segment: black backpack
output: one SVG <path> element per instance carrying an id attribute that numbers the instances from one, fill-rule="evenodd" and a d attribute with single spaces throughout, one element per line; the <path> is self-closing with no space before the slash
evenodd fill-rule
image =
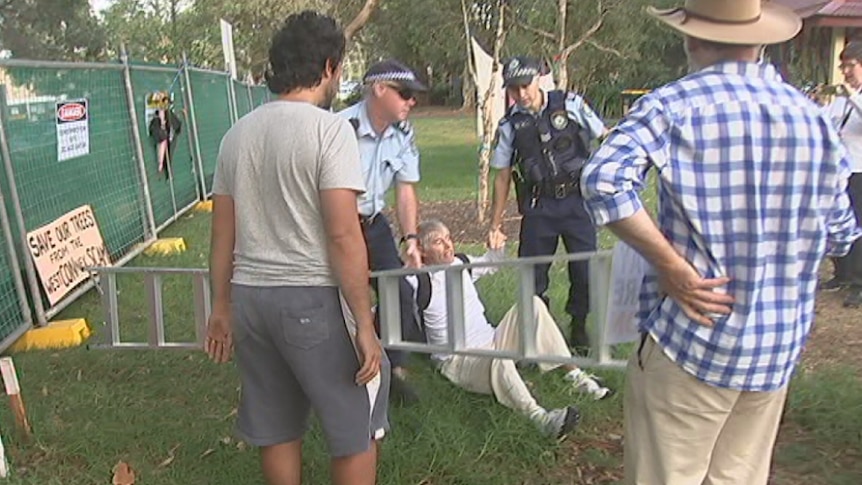
<path id="1" fill-rule="evenodd" d="M 432 289 L 430 273 L 425 272 L 417 274 L 418 283 L 415 296 L 417 315 L 417 319 L 423 331 L 425 327 L 424 316 L 424 312 L 429 306 L 432 294 Z M 466 264 L 470 262 L 469 257 L 463 253 L 456 253 L 455 257 L 459 259 Z M 467 270 L 472 277 L 472 268 Z"/>

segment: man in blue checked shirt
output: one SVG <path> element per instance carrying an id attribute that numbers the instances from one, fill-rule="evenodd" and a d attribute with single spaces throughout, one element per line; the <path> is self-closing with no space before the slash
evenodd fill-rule
<path id="1" fill-rule="evenodd" d="M 587 208 L 598 225 L 606 225 L 651 264 L 643 283 L 639 318 L 642 340 L 629 362 L 625 402 L 625 483 L 662 485 L 717 484 L 765 485 L 788 383 L 812 325 L 818 268 L 825 255 L 845 255 L 860 234 L 846 191 L 849 172 L 847 153 L 829 119 L 799 91 L 784 83 L 772 66 L 758 62 L 763 45 L 789 40 L 801 29 L 801 20 L 791 10 L 758 0 L 688 0 L 683 8 L 650 11 L 652 15 L 684 35 L 691 74 L 642 97 L 585 167 L 580 181 Z M 656 168 L 660 201 L 656 223 L 645 212 L 639 196 L 649 168 Z"/>

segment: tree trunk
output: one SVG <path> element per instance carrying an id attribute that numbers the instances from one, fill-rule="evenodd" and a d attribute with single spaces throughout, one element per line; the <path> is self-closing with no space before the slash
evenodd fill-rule
<path id="1" fill-rule="evenodd" d="M 463 71 L 462 76 L 461 88 L 462 92 L 462 104 L 461 109 L 466 112 L 471 112 L 476 109 L 476 86 L 471 74 L 471 61 L 468 60 Z"/>
<path id="2" fill-rule="evenodd" d="M 349 40 L 360 30 L 361 30 L 368 21 L 371 15 L 376 8 L 380 0 L 366 0 L 366 1 L 363 7 L 353 20 L 344 28 L 345 37 Z"/>
<path id="3" fill-rule="evenodd" d="M 563 55 L 565 51 L 566 43 L 566 22 L 568 0 L 558 0 L 558 46 L 559 58 L 558 75 L 556 81 L 556 85 L 557 89 L 565 91 L 568 87 L 568 54 Z"/>
<path id="4" fill-rule="evenodd" d="M 496 120 L 491 119 L 493 103 L 499 89 L 496 85 L 496 74 L 499 69 L 499 62 L 502 46 L 505 36 L 504 10 L 505 0 L 498 0 L 498 19 L 493 52 L 492 77 L 490 85 L 483 99 L 482 109 L 483 113 L 483 133 L 479 161 L 479 189 L 477 209 L 477 219 L 480 224 L 484 223 L 489 203 L 489 169 L 492 152 L 492 144 L 495 133 L 494 124 Z"/>
<path id="5" fill-rule="evenodd" d="M 472 35 L 470 31 L 468 9 L 467 11 L 466 0 L 461 0 L 461 9 L 465 35 L 466 61 L 464 71 L 462 77 L 462 110 L 472 110 L 476 108 L 477 98 L 477 86 L 478 82 L 475 70 L 474 63 L 472 43 Z"/>

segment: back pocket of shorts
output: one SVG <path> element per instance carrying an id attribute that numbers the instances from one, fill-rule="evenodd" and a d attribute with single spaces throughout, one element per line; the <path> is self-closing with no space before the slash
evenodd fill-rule
<path id="1" fill-rule="evenodd" d="M 288 345 L 298 348 L 308 350 L 326 341 L 330 337 L 329 321 L 331 317 L 331 309 L 324 304 L 306 309 L 283 309 L 281 314 L 285 340 Z"/>

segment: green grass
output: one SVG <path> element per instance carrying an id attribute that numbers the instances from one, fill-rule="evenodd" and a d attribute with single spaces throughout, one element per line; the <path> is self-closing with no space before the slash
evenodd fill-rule
<path id="1" fill-rule="evenodd" d="M 12 435 L 12 419 L 6 406 L 0 407 L 0 425 L 14 472 L 9 484 L 110 484 L 111 469 L 118 460 L 129 462 L 138 474 L 137 484 L 261 484 L 256 452 L 231 438 L 239 382 L 234 365 L 213 365 L 198 351 L 118 351 L 77 349 L 58 352 L 33 352 L 14 356 L 35 436 L 27 444 Z M 474 395 L 456 389 L 430 368 L 426 359 L 416 356 L 412 366 L 423 399 L 416 407 L 391 407 L 392 432 L 384 442 L 379 484 L 473 485 L 578 483 L 578 468 L 598 476 L 618 476 L 622 455 L 609 436 L 621 434 L 621 394 L 597 404 L 571 392 L 556 374 L 541 375 L 529 370 L 525 374 L 541 404 L 552 407 L 575 403 L 581 406 L 584 418 L 581 428 L 563 444 L 541 437 L 525 419 L 497 405 L 491 397 Z M 776 485 L 803 483 L 838 485 L 857 484 L 862 473 L 862 440 L 858 425 L 862 412 L 862 388 L 857 369 L 831 369 L 800 374 L 793 383 L 782 444 L 776 456 Z M 423 159 L 423 201 L 470 198 L 475 184 L 472 120 L 455 118 L 419 118 L 416 122 Z M 184 236 L 188 250 L 180 255 L 159 258 L 139 257 L 133 266 L 206 267 L 210 216 L 192 213 L 164 232 L 165 236 Z M 165 281 L 165 306 L 169 340 L 192 339 L 193 332 L 191 281 L 178 276 Z M 147 317 L 142 278 L 119 278 L 123 340 L 146 340 Z M 514 299 L 515 274 L 505 271 L 481 280 L 480 289 L 492 322 L 499 319 Z M 305 484 L 328 483 L 328 464 L 318 428 L 314 427 L 305 441 Z M 64 312 L 60 317 L 85 317 L 97 331 L 103 318 L 99 296 L 93 291 Z M 563 325 L 564 267 L 553 267 L 552 310 Z M 618 372 L 600 372 L 612 387 L 622 390 L 623 375 Z M 460 249 L 478 253 L 482 248 L 474 246 Z M 594 483 L 614 483 L 609 477 Z"/>
<path id="2" fill-rule="evenodd" d="M 420 201 L 474 200 L 478 191 L 478 182 L 475 174 L 478 166 L 478 152 L 479 146 L 476 134 L 475 118 L 454 115 L 443 117 L 418 117 L 412 121 L 416 131 L 417 143 L 420 149 L 420 159 L 422 180 L 419 186 Z"/>

